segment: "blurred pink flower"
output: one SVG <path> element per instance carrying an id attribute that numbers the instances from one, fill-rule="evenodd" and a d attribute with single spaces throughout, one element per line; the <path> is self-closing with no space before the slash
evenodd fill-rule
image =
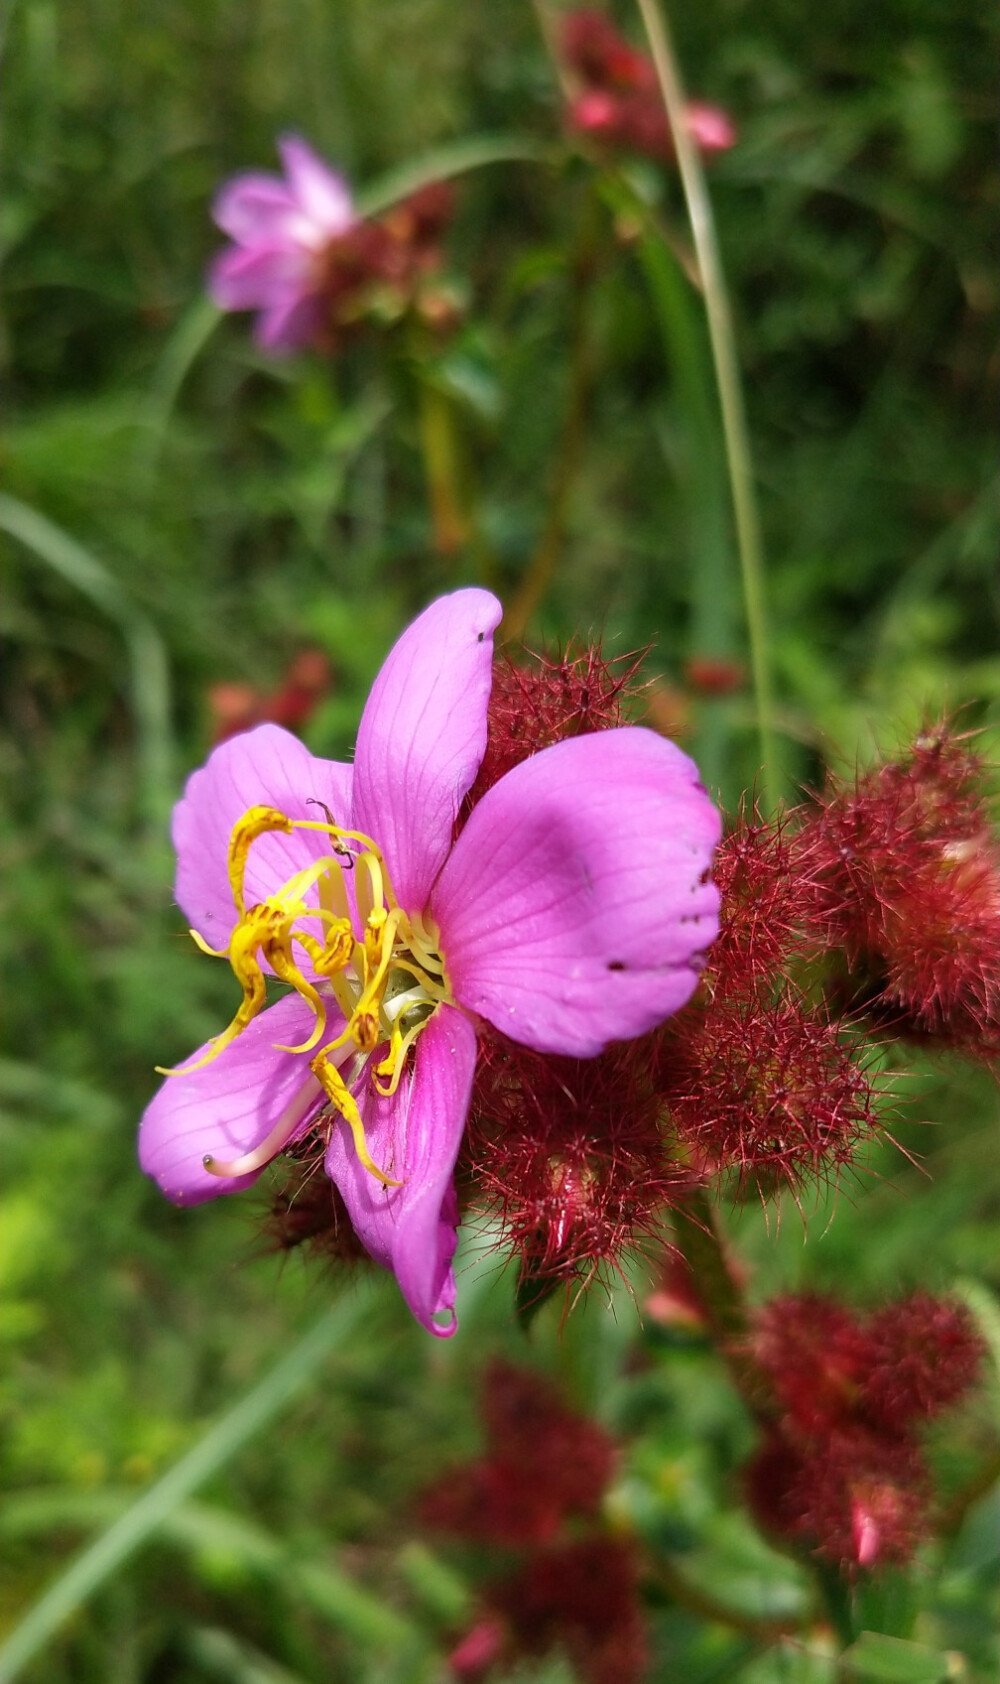
<path id="1" fill-rule="evenodd" d="M 651 57 L 633 48 L 603 11 L 588 7 L 572 9 L 563 16 L 561 53 L 579 88 L 569 102 L 567 116 L 571 129 L 609 147 L 640 153 L 664 161 L 674 158 L 675 149 Z M 700 150 L 707 154 L 730 149 L 736 142 L 736 127 L 726 111 L 703 102 L 688 101 L 684 111 L 686 127 Z"/>
<path id="2" fill-rule="evenodd" d="M 457 1205 L 453 1173 L 469 1106 L 481 1019 L 536 1051 L 592 1059 L 610 1042 L 640 1036 L 686 1003 L 697 984 L 702 952 L 717 933 L 718 895 L 708 876 L 720 822 L 691 761 L 672 744 L 642 727 L 621 727 L 559 742 L 515 766 L 481 796 L 455 840 L 456 819 L 485 752 L 497 599 L 468 588 L 436 601 L 405 631 L 386 660 L 363 711 L 353 766 L 316 759 L 290 734 L 270 724 L 223 742 L 190 781 L 174 816 L 178 897 L 199 947 L 228 958 L 245 996 L 230 1026 L 170 1077 L 144 1113 L 139 1160 L 171 1199 L 184 1205 L 248 1186 L 285 1147 L 312 1143 L 345 1201 L 355 1231 L 373 1259 L 394 1270 L 413 1315 L 435 1334 L 452 1333 Z M 268 974 L 293 990 L 265 1011 Z"/>
<path id="3" fill-rule="evenodd" d="M 209 289 L 214 302 L 224 310 L 258 310 L 255 337 L 263 348 L 288 351 L 309 341 L 319 324 L 326 251 L 332 242 L 345 234 L 356 222 L 348 187 L 299 137 L 285 136 L 277 142 L 285 176 L 256 173 L 238 175 L 222 187 L 212 208 L 215 222 L 233 243 L 217 256 L 210 270 Z"/>

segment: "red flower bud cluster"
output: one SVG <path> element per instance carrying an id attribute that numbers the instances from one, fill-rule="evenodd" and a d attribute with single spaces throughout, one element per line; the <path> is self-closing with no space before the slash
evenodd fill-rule
<path id="1" fill-rule="evenodd" d="M 522 1561 L 514 1573 L 488 1581 L 481 1592 L 485 1611 L 449 1656 L 452 1675 L 465 1680 L 485 1679 L 495 1662 L 509 1663 L 515 1654 L 539 1654 L 557 1646 L 567 1651 L 588 1684 L 630 1684 L 641 1677 L 647 1655 L 638 1596 L 638 1565 L 631 1547 L 603 1531 L 598 1509 L 615 1467 L 615 1445 L 604 1429 L 566 1408 L 547 1380 L 498 1362 L 486 1374 L 481 1398 L 488 1448 L 484 1458 L 453 1470 L 420 1500 L 422 1521 L 461 1538 L 522 1550 Z"/>
<path id="2" fill-rule="evenodd" d="M 481 1407 L 488 1447 L 485 1457 L 452 1470 L 421 1499 L 420 1514 L 426 1524 L 469 1539 L 506 1546 L 524 1546 L 552 1542 L 568 1518 L 594 1517 L 615 1468 L 615 1443 L 601 1427 L 565 1407 L 551 1383 L 533 1373 L 498 1361 L 489 1367 L 482 1386 Z"/>
<path id="3" fill-rule="evenodd" d="M 701 1176 L 734 1175 L 739 1196 L 752 1187 L 764 1198 L 787 1187 L 795 1195 L 802 1182 L 827 1179 L 850 1162 L 878 1125 L 875 1091 L 852 1042 L 824 1010 L 811 1005 L 789 974 L 807 947 L 794 837 L 784 819 L 768 823 L 744 808 L 718 850 L 714 875 L 723 896 L 719 936 L 708 954 L 701 996 L 663 1027 L 656 1086 L 669 1111 L 672 1128 L 694 1172 Z"/>
<path id="4" fill-rule="evenodd" d="M 486 751 L 479 773 L 462 809 L 461 823 L 482 795 L 519 762 L 564 739 L 617 727 L 625 723 L 628 703 L 638 701 L 642 687 L 634 683 L 642 661 L 642 652 L 606 659 L 598 647 L 569 645 L 563 654 L 549 656 L 528 651 L 520 664 L 501 653 L 495 660 L 488 712 L 488 735 Z"/>
<path id="5" fill-rule="evenodd" d="M 454 194 L 446 182 L 428 184 L 375 219 L 359 220 L 325 247 L 323 275 L 316 289 L 322 300 L 322 326 L 317 337 L 326 350 L 335 350 L 355 331 L 373 321 L 382 323 L 395 321 L 411 307 L 419 307 L 435 327 L 442 324 L 440 301 L 423 297 L 425 279 L 441 266 L 440 242 L 454 212 Z"/>
<path id="6" fill-rule="evenodd" d="M 645 1240 L 659 1239 L 662 1210 L 691 1180 L 690 1173 L 673 1158 L 659 1122 L 663 1104 L 648 1080 L 653 1043 L 618 1045 L 592 1060 L 550 1057 L 493 1037 L 482 1044 L 464 1150 L 464 1164 L 479 1201 L 498 1224 L 505 1244 L 520 1259 L 523 1281 L 537 1284 L 539 1292 L 559 1281 L 586 1283 Z"/>
<path id="7" fill-rule="evenodd" d="M 568 107 L 567 118 L 571 130 L 612 148 L 639 153 L 660 161 L 674 158 L 674 146 L 651 58 L 628 45 L 605 14 L 592 8 L 571 10 L 563 19 L 561 49 L 563 60 L 579 86 Z M 706 153 L 727 150 L 735 144 L 736 134 L 731 119 L 720 108 L 693 102 L 684 111 L 688 129 L 699 148 Z"/>
<path id="8" fill-rule="evenodd" d="M 865 1007 L 897 1033 L 928 1036 L 973 1053 L 1000 1054 L 1000 848 L 990 826 L 981 762 L 945 724 L 923 732 L 904 759 L 879 765 L 850 784 L 832 780 L 801 828 L 797 842 L 806 913 L 823 945 L 840 948 L 849 967 L 850 1003 Z"/>
<path id="9" fill-rule="evenodd" d="M 756 1364 L 769 1381 L 776 1413 L 766 1441 L 746 1472 L 750 1506 L 764 1527 L 849 1571 L 907 1560 L 931 1524 L 931 1481 L 919 1437 L 922 1426 L 960 1401 L 975 1382 L 984 1348 L 967 1311 L 956 1301 L 920 1293 L 861 1318 L 833 1300 L 815 1294 L 776 1299 L 757 1316 L 753 1345 Z"/>

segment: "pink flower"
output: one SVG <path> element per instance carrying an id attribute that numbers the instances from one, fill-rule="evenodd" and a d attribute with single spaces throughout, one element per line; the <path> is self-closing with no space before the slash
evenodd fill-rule
<path id="1" fill-rule="evenodd" d="M 358 1235 L 373 1258 L 394 1271 L 414 1316 L 436 1334 L 455 1330 L 452 1262 L 459 1216 L 452 1174 L 469 1107 L 480 1019 L 537 1051 L 593 1058 L 611 1041 L 638 1037 L 684 1004 L 696 986 L 702 952 L 717 932 L 718 894 L 708 875 L 720 822 L 689 758 L 646 728 L 624 727 L 557 743 L 517 765 L 482 795 L 455 841 L 456 818 L 485 752 L 493 632 L 502 610 L 490 593 L 468 588 L 434 602 L 401 636 L 378 675 L 362 716 L 353 766 L 316 759 L 286 731 L 269 724 L 222 743 L 190 781 L 174 815 L 178 899 L 199 945 L 228 958 L 245 996 L 230 1026 L 167 1080 L 144 1114 L 139 1159 L 170 1199 L 185 1205 L 248 1186 L 279 1152 L 306 1139 L 319 1142 Z M 265 1010 L 269 974 L 292 990 Z"/>
<path id="2" fill-rule="evenodd" d="M 237 176 L 222 188 L 212 209 L 216 223 L 234 243 L 215 258 L 208 283 L 213 301 L 224 310 L 259 310 L 256 341 L 265 349 L 289 350 L 308 342 L 319 324 L 325 257 L 331 242 L 351 228 L 356 220 L 347 186 L 299 137 L 287 136 L 278 141 L 285 178 L 257 172 Z"/>

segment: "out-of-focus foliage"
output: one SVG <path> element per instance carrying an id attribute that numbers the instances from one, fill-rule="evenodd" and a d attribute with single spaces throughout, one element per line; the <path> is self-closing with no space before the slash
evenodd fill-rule
<path id="1" fill-rule="evenodd" d="M 0 1076 L 0 1637 L 80 1543 L 98 1534 L 280 1355 L 343 1285 L 261 1252 L 252 1200 L 177 1213 L 137 1173 L 132 1137 L 154 1075 L 227 1018 L 227 976 L 196 959 L 170 903 L 166 817 L 182 778 L 208 747 L 213 684 L 275 688 L 303 646 L 324 652 L 334 680 L 305 733 L 317 752 L 346 752 L 369 680 L 406 615 L 440 589 L 479 579 L 515 602 L 558 503 L 558 562 L 530 635 L 601 632 L 612 651 L 652 643 L 658 700 L 731 805 L 756 771 L 749 690 L 711 698 L 684 677 L 691 658 L 743 658 L 735 555 L 701 304 L 651 224 L 687 246 L 678 186 L 663 169 L 566 157 L 555 75 L 527 0 L 153 0 L 19 0 L 5 15 L 0 218 L 0 939 L 5 1040 Z M 789 786 L 949 708 L 994 739 L 1000 714 L 995 438 L 997 173 L 990 13 L 972 0 L 838 0 L 808 12 L 783 0 L 713 0 L 674 19 L 688 88 L 732 111 L 740 143 L 709 170 L 745 377 L 769 563 L 771 641 Z M 763 1545 L 742 1513 L 734 1472 L 747 1455 L 751 1429 L 710 1350 L 640 1323 L 624 1290 L 612 1319 L 596 1296 L 559 1331 L 561 1305 L 539 1312 L 527 1354 L 506 1281 L 485 1262 L 462 1275 L 463 1332 L 434 1350 L 389 1293 L 308 1389 L 109 1580 L 24 1675 L 49 1684 L 433 1680 L 469 1609 L 476 1563 L 431 1557 L 412 1513 L 415 1492 L 476 1443 L 474 1380 L 495 1351 L 548 1368 L 628 1444 L 611 1511 L 682 1568 L 681 1578 L 746 1616 L 728 1629 L 666 1583 L 651 1614 L 656 1678 L 828 1684 L 836 1675 L 828 1631 L 768 1643 L 760 1622 L 799 1616 L 807 1593 L 800 1568 Z M 394 326 L 327 366 L 308 355 L 274 362 L 253 348 L 245 319 L 216 320 L 202 299 L 215 187 L 239 168 L 274 168 L 274 135 L 298 131 L 373 196 L 383 175 L 471 140 L 539 155 L 464 172 L 446 261 L 463 317 L 447 339 Z M 856 1300 L 969 1278 L 996 1313 L 997 1100 L 987 1077 L 926 1060 L 904 1087 L 899 1151 L 882 1145 L 853 1185 L 809 1215 L 807 1246 L 794 1208 L 733 1219 L 753 1298 L 815 1286 Z M 1000 1506 L 996 1485 L 960 1496 L 998 1437 L 995 1379 L 962 1426 L 933 1445 L 954 1527 L 944 1543 L 864 1591 L 859 1627 L 920 1652 L 859 1647 L 851 1678 L 932 1678 L 943 1653 L 955 1679 L 995 1679 Z M 428 426 L 443 440 L 464 541 L 444 554 L 425 490 Z M 556 1660 L 515 1675 L 554 1684 L 571 1676 Z"/>

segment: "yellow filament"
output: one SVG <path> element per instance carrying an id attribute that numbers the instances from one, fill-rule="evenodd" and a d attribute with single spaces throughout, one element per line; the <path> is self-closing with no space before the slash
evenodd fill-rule
<path id="1" fill-rule="evenodd" d="M 333 1045 L 323 1050 L 312 1059 L 310 1067 L 331 1102 L 351 1129 L 356 1152 L 363 1167 L 387 1188 L 401 1186 L 401 1182 L 393 1180 L 375 1164 L 368 1150 L 363 1123 L 356 1103 L 336 1066 L 329 1062 L 328 1055 Z"/>
<path id="2" fill-rule="evenodd" d="M 403 1035 L 399 1033 L 398 1023 L 393 1026 L 393 1033 L 388 1056 L 377 1066 L 373 1076 L 373 1082 L 378 1092 L 384 1097 L 391 1097 L 396 1092 L 404 1070 L 406 1057 L 410 1047 L 425 1026 L 428 1019 L 423 1019 L 415 1024 Z M 388 1086 L 384 1086 L 376 1078 L 390 1074 L 391 1079 Z"/>

